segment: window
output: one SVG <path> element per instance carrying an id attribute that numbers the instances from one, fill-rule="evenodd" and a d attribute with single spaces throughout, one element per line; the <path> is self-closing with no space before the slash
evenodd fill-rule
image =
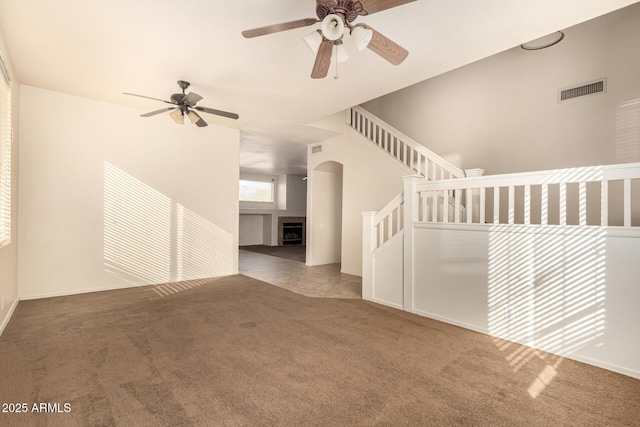
<path id="1" fill-rule="evenodd" d="M 10 242 L 11 234 L 11 145 L 12 141 L 11 120 L 11 95 L 10 80 L 1 56 L 0 57 L 0 162 L 0 247 L 4 246 Z"/>
<path id="2" fill-rule="evenodd" d="M 247 202 L 255 202 L 274 203 L 274 184 L 271 182 L 240 180 L 240 189 L 239 200 Z"/>

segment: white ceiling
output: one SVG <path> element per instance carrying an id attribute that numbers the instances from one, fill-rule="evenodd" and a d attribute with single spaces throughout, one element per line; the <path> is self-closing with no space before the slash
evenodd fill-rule
<path id="1" fill-rule="evenodd" d="M 141 113 L 164 107 L 156 101 L 126 96 L 121 92 L 131 92 L 164 99 L 179 91 L 176 80 L 191 81 L 191 90 L 205 97 L 198 105 L 239 113 L 238 121 L 206 115 L 208 123 L 236 127 L 241 130 L 241 168 L 251 172 L 304 174 L 306 167 L 306 144 L 331 137 L 329 132 L 305 125 L 337 112 L 556 31 L 634 3 L 639 0 L 420 0 L 357 19 L 368 24 L 410 51 L 409 58 L 399 66 L 393 66 L 369 50 L 358 52 L 349 45 L 351 59 L 339 65 L 337 80 L 333 64 L 327 78 L 320 80 L 310 79 L 314 56 L 301 39 L 317 26 L 297 29 L 252 39 L 242 38 L 241 30 L 315 16 L 315 2 L 311 0 L 107 0 L 0 0 L 0 23 L 18 80 L 23 84 L 137 108 Z M 170 120 L 162 115 L 140 120 Z"/>

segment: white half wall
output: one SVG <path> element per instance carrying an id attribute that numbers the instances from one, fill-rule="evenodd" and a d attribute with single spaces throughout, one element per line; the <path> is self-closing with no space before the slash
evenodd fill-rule
<path id="1" fill-rule="evenodd" d="M 414 232 L 415 248 L 413 266 L 415 273 L 412 305 L 405 310 L 488 334 L 499 339 L 495 344 L 505 353 L 505 363 L 517 369 L 519 363 L 527 363 L 518 353 L 523 350 L 517 343 L 640 378 L 640 343 L 638 339 L 640 289 L 637 285 L 640 274 L 640 235 L 637 230 L 622 230 L 614 228 L 585 227 L 484 225 L 476 226 L 416 225 Z"/>
<path id="2" fill-rule="evenodd" d="M 372 285 L 370 298 L 365 298 L 365 292 L 363 288 L 363 298 L 402 310 L 404 307 L 404 247 L 404 232 L 401 231 L 382 246 L 375 250 L 372 255 Z"/>
<path id="3" fill-rule="evenodd" d="M 35 298 L 226 275 L 237 273 L 239 149 L 239 131 L 234 129 L 211 125 L 205 128 L 176 124 L 164 115 L 141 119 L 137 110 L 22 85 L 21 90 L 20 190 L 19 288 L 20 298 Z"/>

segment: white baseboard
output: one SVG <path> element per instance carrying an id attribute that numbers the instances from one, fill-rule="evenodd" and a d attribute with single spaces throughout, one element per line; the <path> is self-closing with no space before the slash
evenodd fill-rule
<path id="1" fill-rule="evenodd" d="M 7 313 L 4 318 L 0 324 L 0 337 L 4 331 L 5 328 L 8 324 L 20 300 L 19 298 L 16 298 L 13 303 L 9 308 Z"/>
<path id="2" fill-rule="evenodd" d="M 19 300 L 32 300 L 46 298 L 58 297 L 97 292 L 117 290 L 140 287 L 155 286 L 166 284 L 164 283 L 147 283 L 139 284 L 125 283 L 121 284 L 101 287 L 68 290 L 53 292 L 29 294 L 19 294 Z M 177 282 L 185 281 L 185 282 L 193 280 L 212 279 L 218 277 L 222 277 L 239 274 L 236 268 L 235 272 L 231 272 L 223 275 L 199 278 L 182 279 Z M 171 284 L 175 282 L 167 282 Z"/>
<path id="3" fill-rule="evenodd" d="M 421 310 L 417 309 L 413 309 L 413 313 L 421 316 L 429 318 L 466 329 L 470 330 L 487 335 L 490 335 L 488 331 L 480 328 L 475 325 L 464 322 L 458 321 L 458 320 L 442 316 Z"/>
<path id="4" fill-rule="evenodd" d="M 378 298 L 373 297 L 369 301 L 379 304 L 383 305 L 400 310 L 404 310 L 404 308 L 402 304 L 398 304 L 393 302 L 391 302 Z"/>
<path id="5" fill-rule="evenodd" d="M 634 378 L 640 379 L 640 371 L 626 367 L 614 364 L 598 359 L 586 356 L 573 352 L 553 351 L 540 347 L 535 347 L 529 344 L 517 341 L 510 338 L 501 337 L 491 334 L 487 331 L 480 328 L 474 325 L 459 321 L 420 310 L 414 310 L 413 313 L 428 318 L 457 326 L 493 337 L 510 341 L 517 344 L 522 345 L 560 356 L 564 358 L 594 366 Z"/>
<path id="6" fill-rule="evenodd" d="M 90 288 L 81 289 L 56 292 L 45 293 L 41 294 L 20 294 L 20 300 L 30 300 L 46 298 L 66 296 L 88 293 L 124 289 L 136 287 L 141 287 L 150 286 L 150 284 L 143 284 L 139 285 L 131 284 L 125 284 L 120 286 L 113 286 Z"/>

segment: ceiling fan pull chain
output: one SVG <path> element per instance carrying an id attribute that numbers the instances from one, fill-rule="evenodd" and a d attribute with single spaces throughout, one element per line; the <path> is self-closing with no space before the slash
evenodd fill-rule
<path id="1" fill-rule="evenodd" d="M 335 67 L 335 72 L 334 79 L 338 79 L 339 78 L 338 73 L 338 49 L 337 45 L 332 46 L 334 47 Z"/>

